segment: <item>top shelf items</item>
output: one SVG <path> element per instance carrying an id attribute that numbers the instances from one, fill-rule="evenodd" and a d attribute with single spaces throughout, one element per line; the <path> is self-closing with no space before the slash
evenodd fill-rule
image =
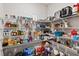
<path id="1" fill-rule="evenodd" d="M 75 14 L 72 15 L 67 17 L 66 17 L 53 20 L 52 22 L 58 22 L 68 19 L 76 17 L 79 17 L 79 15 Z"/>

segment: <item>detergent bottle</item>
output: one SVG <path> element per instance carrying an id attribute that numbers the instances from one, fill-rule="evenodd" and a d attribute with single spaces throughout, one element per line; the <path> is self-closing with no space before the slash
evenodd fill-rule
<path id="1" fill-rule="evenodd" d="M 72 29 L 71 32 L 71 38 L 75 35 L 77 35 L 77 33 L 76 29 Z"/>

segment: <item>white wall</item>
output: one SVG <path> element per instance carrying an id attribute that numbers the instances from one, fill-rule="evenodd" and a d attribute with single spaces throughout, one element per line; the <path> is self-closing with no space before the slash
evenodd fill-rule
<path id="1" fill-rule="evenodd" d="M 35 4 L 31 3 L 7 3 L 5 4 L 6 3 L 3 4 L 4 14 L 13 15 L 23 16 L 27 16 L 31 17 L 36 16 L 39 18 L 37 19 L 44 18 L 47 16 L 47 5 L 45 4 L 35 3 L 37 4 L 33 3 Z"/>
<path id="2" fill-rule="evenodd" d="M 3 3 L 5 4 L 0 4 L 0 7 L 4 6 L 3 7 L 4 11 L 3 9 L 4 13 L 3 13 L 0 11 L 1 14 L 0 15 L 3 14 L 7 14 L 11 15 L 12 13 L 12 15 L 25 16 L 31 16 L 29 17 L 37 16 L 39 20 L 41 17 L 42 19 L 47 17 L 48 16 L 53 16 L 53 15 L 56 11 L 60 10 L 64 7 L 68 6 L 72 6 L 75 4 L 73 3 L 46 3 L 48 4 L 40 3 Z M 0 10 L 2 10 L 1 8 Z"/>
<path id="3" fill-rule="evenodd" d="M 43 19 L 47 17 L 48 16 L 53 16 L 54 12 L 55 12 L 62 9 L 64 7 L 68 6 L 72 6 L 75 4 L 73 3 L 46 3 L 48 4 L 40 3 L 33 3 L 35 4 L 31 3 L 5 3 L 3 4 L 4 14 L 7 14 L 12 15 L 10 14 L 21 16 L 31 16 L 29 17 L 37 16 L 39 20 L 41 17 Z"/>
<path id="4" fill-rule="evenodd" d="M 0 3 L 0 17 L 4 16 L 3 15 L 3 5 L 4 4 Z"/>
<path id="5" fill-rule="evenodd" d="M 56 11 L 60 10 L 65 7 L 68 6 L 73 6 L 75 4 L 73 3 L 52 3 L 54 4 L 49 4 L 48 7 L 48 16 L 53 16 Z"/>

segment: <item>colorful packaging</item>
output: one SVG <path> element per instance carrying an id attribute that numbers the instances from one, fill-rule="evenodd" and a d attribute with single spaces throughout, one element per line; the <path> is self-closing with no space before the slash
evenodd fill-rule
<path id="1" fill-rule="evenodd" d="M 72 29 L 71 32 L 71 36 L 77 35 L 77 31 L 74 29 Z"/>
<path id="2" fill-rule="evenodd" d="M 25 48 L 23 51 L 23 56 L 32 56 L 33 54 L 33 49 L 31 48 Z"/>
<path id="3" fill-rule="evenodd" d="M 72 39 L 74 44 L 77 45 L 78 44 L 79 36 L 79 35 L 75 35 L 75 37 L 74 35 Z"/>
<path id="4" fill-rule="evenodd" d="M 40 46 L 37 46 L 35 49 L 35 55 L 40 55 L 38 56 L 43 55 L 45 48 Z"/>
<path id="5" fill-rule="evenodd" d="M 62 36 L 63 34 L 63 32 L 59 31 L 55 31 L 54 33 L 56 37 Z"/>

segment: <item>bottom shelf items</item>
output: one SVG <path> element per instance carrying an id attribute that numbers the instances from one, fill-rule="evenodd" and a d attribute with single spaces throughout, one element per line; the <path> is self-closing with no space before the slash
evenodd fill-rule
<path id="1" fill-rule="evenodd" d="M 39 40 L 35 42 L 24 44 L 23 44 L 16 46 L 12 46 L 4 47 L 3 50 L 4 56 L 78 56 L 79 54 L 78 55 L 77 50 L 75 50 L 72 48 L 70 48 L 62 44 L 56 42 L 51 39 L 52 40 L 49 39 L 44 41 L 40 40 L 39 42 Z"/>
<path id="2" fill-rule="evenodd" d="M 50 43 L 48 43 L 48 41 L 41 41 L 34 43 L 30 43 L 28 44 L 15 47 L 4 47 L 3 52 L 5 57 L 6 56 L 44 56 L 51 55 L 51 50 L 53 49 L 48 49 L 52 47 L 50 47 Z"/>

